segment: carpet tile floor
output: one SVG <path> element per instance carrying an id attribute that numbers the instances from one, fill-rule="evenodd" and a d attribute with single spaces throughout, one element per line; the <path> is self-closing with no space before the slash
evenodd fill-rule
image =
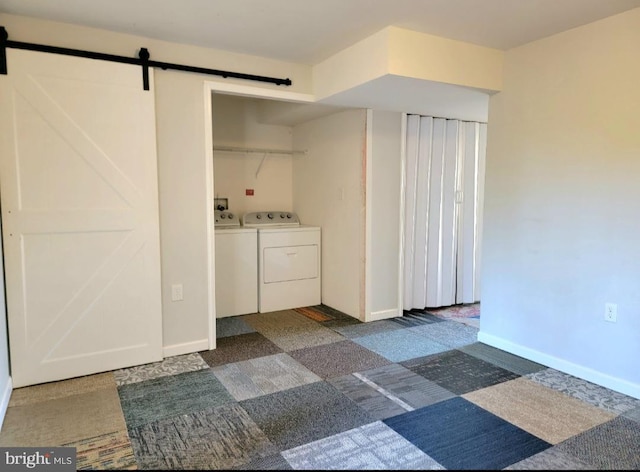
<path id="1" fill-rule="evenodd" d="M 640 401 L 478 342 L 479 305 L 466 305 L 434 310 L 410 310 L 401 317 L 364 324 L 328 306 L 320 305 L 271 313 L 217 319 L 215 350 L 177 356 L 146 365 L 14 390 L 0 434 L 0 446 L 75 446 L 78 470 L 292 470 L 412 470 L 473 469 L 544 470 L 640 469 Z"/>

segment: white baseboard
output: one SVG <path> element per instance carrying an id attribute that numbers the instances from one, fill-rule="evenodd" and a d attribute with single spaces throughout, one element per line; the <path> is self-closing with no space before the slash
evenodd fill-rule
<path id="1" fill-rule="evenodd" d="M 480 331 L 478 334 L 478 341 L 483 343 L 510 353 L 541 364 L 621 393 L 640 399 L 640 385 L 615 377 L 609 375 L 575 363 L 550 355 L 541 352 Z"/>
<path id="2" fill-rule="evenodd" d="M 203 339 L 201 340 L 185 343 L 171 345 L 163 347 L 163 355 L 165 358 L 180 355 L 207 350 L 209 350 L 209 343 L 208 339 Z"/>
<path id="3" fill-rule="evenodd" d="M 2 392 L 2 397 L 0 401 L 0 429 L 1 429 L 7 410 L 12 392 L 13 388 L 12 383 L 12 379 L 10 376 L 7 381 L 7 384 L 3 393 Z"/>
<path id="4" fill-rule="evenodd" d="M 385 319 L 393 318 L 399 316 L 400 316 L 398 308 L 393 309 L 385 310 L 382 311 L 372 312 L 366 318 L 365 322 L 377 321 Z"/>

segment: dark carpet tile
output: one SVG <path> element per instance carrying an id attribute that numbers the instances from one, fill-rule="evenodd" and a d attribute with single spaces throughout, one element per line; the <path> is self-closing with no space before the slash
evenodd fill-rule
<path id="1" fill-rule="evenodd" d="M 301 314 L 306 317 L 318 322 L 329 321 L 334 319 L 332 317 L 322 312 L 311 307 L 302 307 L 300 308 L 295 308 L 294 311 Z"/>
<path id="2" fill-rule="evenodd" d="M 416 373 L 436 383 L 445 389 L 458 395 L 467 393 L 520 377 L 519 375 L 464 353 L 457 350 L 452 350 L 439 354 L 410 360 L 400 363 L 404 366 Z"/>
<path id="3" fill-rule="evenodd" d="M 122 409 L 128 429 L 158 420 L 191 413 L 218 406 L 235 401 L 210 369 L 198 371 L 169 376 L 118 387 L 118 391 Z"/>
<path id="4" fill-rule="evenodd" d="M 511 424 L 460 397 L 456 397 L 418 410 L 384 420 L 385 423 L 446 468 L 455 470 L 466 469 L 501 469 L 549 448 L 550 444 Z"/>
<path id="5" fill-rule="evenodd" d="M 332 320 L 343 320 L 347 321 L 352 320 L 359 322 L 359 320 L 340 311 L 326 305 L 322 304 L 321 305 L 317 305 L 310 307 L 331 317 Z"/>
<path id="6" fill-rule="evenodd" d="M 390 363 L 387 359 L 349 340 L 337 342 L 289 352 L 289 355 L 320 377 L 324 379 L 336 377 L 360 371 L 374 368 L 386 365 Z"/>
<path id="7" fill-rule="evenodd" d="M 272 442 L 282 450 L 288 449 L 339 433 L 365 424 L 374 421 L 372 417 L 363 411 L 352 401 L 327 382 L 317 382 L 311 384 L 271 394 L 240 402 L 240 404 Z"/>
<path id="8" fill-rule="evenodd" d="M 285 460 L 281 454 L 276 454 L 256 459 L 240 466 L 235 467 L 231 470 L 292 470 L 291 465 Z"/>
<path id="9" fill-rule="evenodd" d="M 212 367 L 224 364 L 238 362 L 280 353 L 284 351 L 260 333 L 250 333 L 227 337 L 218 339 L 216 349 L 207 351 L 200 352 L 200 354 L 207 364 Z"/>
<path id="10" fill-rule="evenodd" d="M 640 470 L 640 423 L 625 417 L 620 416 L 612 420 L 566 440 L 558 445 L 559 449 L 599 469 L 616 470 Z"/>
<path id="11" fill-rule="evenodd" d="M 227 469 L 248 464 L 255 460 L 278 453 L 278 451 L 242 408 L 236 404 L 230 404 L 155 422 L 129 429 L 129 434 L 139 468 L 144 469 L 168 470 L 189 469 Z"/>
<path id="12" fill-rule="evenodd" d="M 424 324 L 428 324 L 437 323 L 444 321 L 444 320 L 433 315 L 425 312 L 423 313 L 419 311 L 415 310 L 407 311 L 403 311 L 403 316 L 389 319 L 389 321 L 395 322 L 403 327 L 412 327 L 419 326 Z"/>
<path id="13" fill-rule="evenodd" d="M 409 411 L 399 403 L 393 400 L 378 390 L 352 375 L 346 375 L 344 376 L 331 379 L 328 381 L 340 391 L 356 403 L 374 419 L 379 420 L 405 413 Z"/>
<path id="14" fill-rule="evenodd" d="M 482 343 L 477 342 L 472 344 L 458 348 L 461 351 L 472 356 L 490 363 L 520 375 L 525 375 L 537 372 L 546 369 L 546 366 L 528 360 Z"/>
<path id="15" fill-rule="evenodd" d="M 339 328 L 358 325 L 363 323 L 358 320 L 353 318 L 349 320 L 344 319 L 327 321 L 322 323 L 322 326 L 332 329 L 339 332 Z"/>
<path id="16" fill-rule="evenodd" d="M 243 321 L 242 317 L 236 316 L 230 317 L 220 318 L 216 319 L 216 337 L 221 338 L 254 332 L 256 330 Z"/>

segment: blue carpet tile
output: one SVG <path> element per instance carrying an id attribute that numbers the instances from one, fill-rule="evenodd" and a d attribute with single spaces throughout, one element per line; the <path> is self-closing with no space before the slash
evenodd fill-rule
<path id="1" fill-rule="evenodd" d="M 412 327 L 428 324 L 443 322 L 444 320 L 433 315 L 428 313 L 415 310 L 407 311 L 406 310 L 403 312 L 403 316 L 393 318 L 389 320 L 402 326 L 407 328 Z"/>
<path id="2" fill-rule="evenodd" d="M 551 447 L 548 443 L 460 397 L 456 397 L 418 410 L 384 420 L 386 424 L 447 469 L 495 470 L 504 468 Z"/>

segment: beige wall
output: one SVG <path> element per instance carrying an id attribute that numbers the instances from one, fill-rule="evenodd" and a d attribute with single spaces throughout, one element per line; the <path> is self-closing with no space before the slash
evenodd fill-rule
<path id="1" fill-rule="evenodd" d="M 364 224 L 365 198 L 363 177 L 364 173 L 366 112 L 362 110 L 349 110 L 294 126 L 293 143 L 295 149 L 308 149 L 308 155 L 294 158 L 293 169 L 293 194 L 294 210 L 298 213 L 303 224 L 317 225 L 321 227 L 322 243 L 322 302 L 351 316 L 364 320 Z"/>
<path id="2" fill-rule="evenodd" d="M 268 154 L 263 163 L 264 153 L 233 153 L 222 151 L 214 151 L 214 187 L 215 197 L 229 198 L 229 209 L 238 214 L 255 211 L 279 210 L 292 211 L 292 155 Z M 214 146 L 219 145 L 265 149 L 292 150 L 292 127 L 264 124 L 259 122 L 258 105 L 256 100 L 221 94 L 214 94 L 212 99 L 213 137 Z M 246 196 L 245 189 L 254 189 L 254 196 Z"/>
<path id="3" fill-rule="evenodd" d="M 640 371 L 636 362 L 640 357 L 640 263 L 640 184 L 640 62 L 638 52 L 640 41 L 640 8 L 514 49 L 506 53 L 503 91 L 491 98 L 488 133 L 483 254 L 481 340 L 603 385 L 640 397 Z M 614 324 L 603 320 L 606 302 L 618 303 L 618 321 Z"/>

